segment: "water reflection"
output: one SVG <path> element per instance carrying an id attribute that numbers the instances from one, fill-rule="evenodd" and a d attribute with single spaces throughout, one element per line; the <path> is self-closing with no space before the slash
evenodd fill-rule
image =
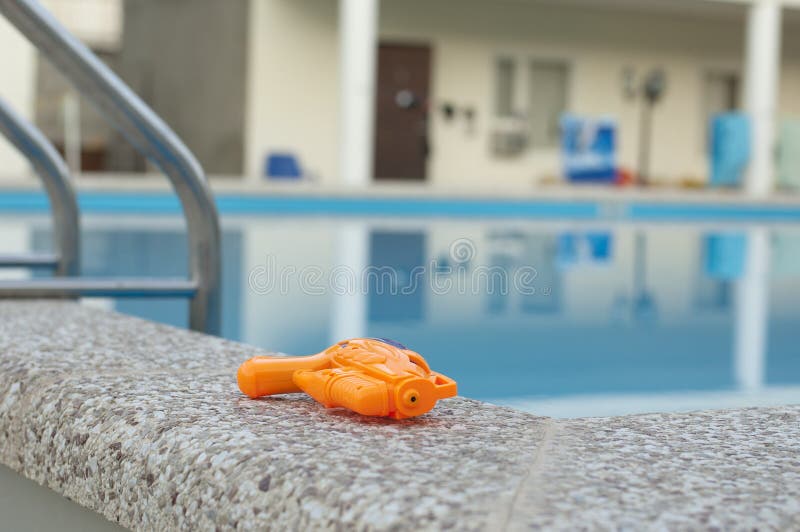
<path id="1" fill-rule="evenodd" d="M 367 336 L 368 324 L 368 303 L 362 277 L 352 276 L 355 283 L 350 289 L 334 295 L 331 302 L 331 324 L 327 344 L 333 344 L 347 338 Z M 354 222 L 340 224 L 336 231 L 335 266 L 342 266 L 353 272 L 363 271 L 370 265 L 370 234 L 368 226 L 364 223 Z M 312 352 L 316 349 L 311 349 L 307 352 Z"/>
<path id="2" fill-rule="evenodd" d="M 365 274 L 355 276 L 365 278 L 369 304 L 368 318 L 370 323 L 395 322 L 418 322 L 424 319 L 425 301 L 430 292 L 426 289 L 429 272 L 426 267 L 427 259 L 425 234 L 421 231 L 403 231 L 375 230 L 369 234 L 369 268 L 352 269 L 354 273 L 365 272 Z"/>
<path id="3" fill-rule="evenodd" d="M 770 250 L 769 231 L 764 228 L 755 228 L 748 231 L 746 238 L 738 238 L 737 251 L 732 262 L 736 263 L 735 272 L 739 277 L 736 284 L 736 314 L 734 330 L 734 364 L 737 386 L 748 392 L 758 392 L 765 386 L 764 375 L 768 321 L 768 305 Z"/>
<path id="4" fill-rule="evenodd" d="M 288 353 L 309 353 L 347 336 L 395 337 L 423 353 L 431 363 L 456 378 L 464 395 L 516 405 L 552 415 L 587 415 L 800 401 L 800 297 L 800 226 L 720 227 L 561 224 L 408 220 L 235 218 L 224 221 L 225 336 Z M 98 275 L 180 275 L 185 273 L 185 243 L 178 220 L 113 220 L 93 216 L 85 225 L 87 273 Z M 35 217 L 4 222 L 0 237 L 4 252 L 47 247 L 49 236 L 46 220 Z M 186 312 L 183 302 L 109 301 L 122 311 L 185 326 Z"/>

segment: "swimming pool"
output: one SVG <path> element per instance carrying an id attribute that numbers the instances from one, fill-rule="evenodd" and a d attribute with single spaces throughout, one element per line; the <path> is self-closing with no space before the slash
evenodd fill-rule
<path id="1" fill-rule="evenodd" d="M 338 340 L 352 336 L 393 337 L 423 354 L 433 366 L 459 381 L 460 394 L 561 417 L 799 402 L 800 394 L 800 224 L 771 215 L 701 217 L 676 204 L 671 212 L 629 211 L 627 216 L 602 216 L 607 207 L 594 205 L 583 215 L 544 211 L 544 216 L 443 216 L 397 212 L 392 216 L 295 213 L 263 215 L 223 209 L 224 301 L 223 336 L 291 354 L 313 353 Z M 184 275 L 187 269 L 183 219 L 163 206 L 153 212 L 123 215 L 95 211 L 83 217 L 83 264 L 85 275 Z M 0 244 L 5 252 L 49 249 L 49 217 L 32 208 L 28 212 L 0 213 Z M 187 319 L 185 301 L 103 300 L 92 303 L 183 327 Z M 14 270 L 1 273 L 18 278 L 28 273 Z"/>

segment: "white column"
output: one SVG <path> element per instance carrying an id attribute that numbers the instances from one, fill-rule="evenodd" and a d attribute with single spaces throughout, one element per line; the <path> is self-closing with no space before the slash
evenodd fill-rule
<path id="1" fill-rule="evenodd" d="M 736 283 L 735 307 L 734 370 L 737 383 L 741 390 L 751 392 L 759 391 L 764 386 L 767 339 L 769 293 L 770 247 L 770 233 L 765 227 L 750 230 L 747 237 L 743 277 Z"/>
<path id="2" fill-rule="evenodd" d="M 752 120 L 752 153 L 745 186 L 746 193 L 756 196 L 763 196 L 772 192 L 775 179 L 774 155 L 781 44 L 781 6 L 779 0 L 754 0 L 748 12 L 747 33 L 745 95 L 745 110 Z"/>
<path id="3" fill-rule="evenodd" d="M 340 42 L 340 142 L 339 152 L 340 181 L 349 185 L 364 186 L 372 181 L 374 115 L 374 101 L 376 66 L 378 0 L 340 0 L 339 26 Z"/>

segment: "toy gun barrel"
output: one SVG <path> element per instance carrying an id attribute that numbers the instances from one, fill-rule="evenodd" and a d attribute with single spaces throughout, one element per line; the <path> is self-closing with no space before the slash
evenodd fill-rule
<path id="1" fill-rule="evenodd" d="M 252 398 L 276 394 L 299 392 L 302 390 L 293 382 L 293 376 L 296 370 L 305 370 L 316 371 L 330 367 L 330 357 L 323 352 L 316 355 L 300 357 L 272 357 L 260 356 L 251 358 L 241 365 L 237 374 L 238 383 L 242 392 Z"/>

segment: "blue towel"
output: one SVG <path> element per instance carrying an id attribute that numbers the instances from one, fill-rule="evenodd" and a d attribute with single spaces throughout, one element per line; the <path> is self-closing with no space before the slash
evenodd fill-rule
<path id="1" fill-rule="evenodd" d="M 710 150 L 711 174 L 709 182 L 710 186 L 736 186 L 741 184 L 750 158 L 751 135 L 749 118 L 743 113 L 732 112 L 716 115 L 711 120 L 711 135 Z"/>

